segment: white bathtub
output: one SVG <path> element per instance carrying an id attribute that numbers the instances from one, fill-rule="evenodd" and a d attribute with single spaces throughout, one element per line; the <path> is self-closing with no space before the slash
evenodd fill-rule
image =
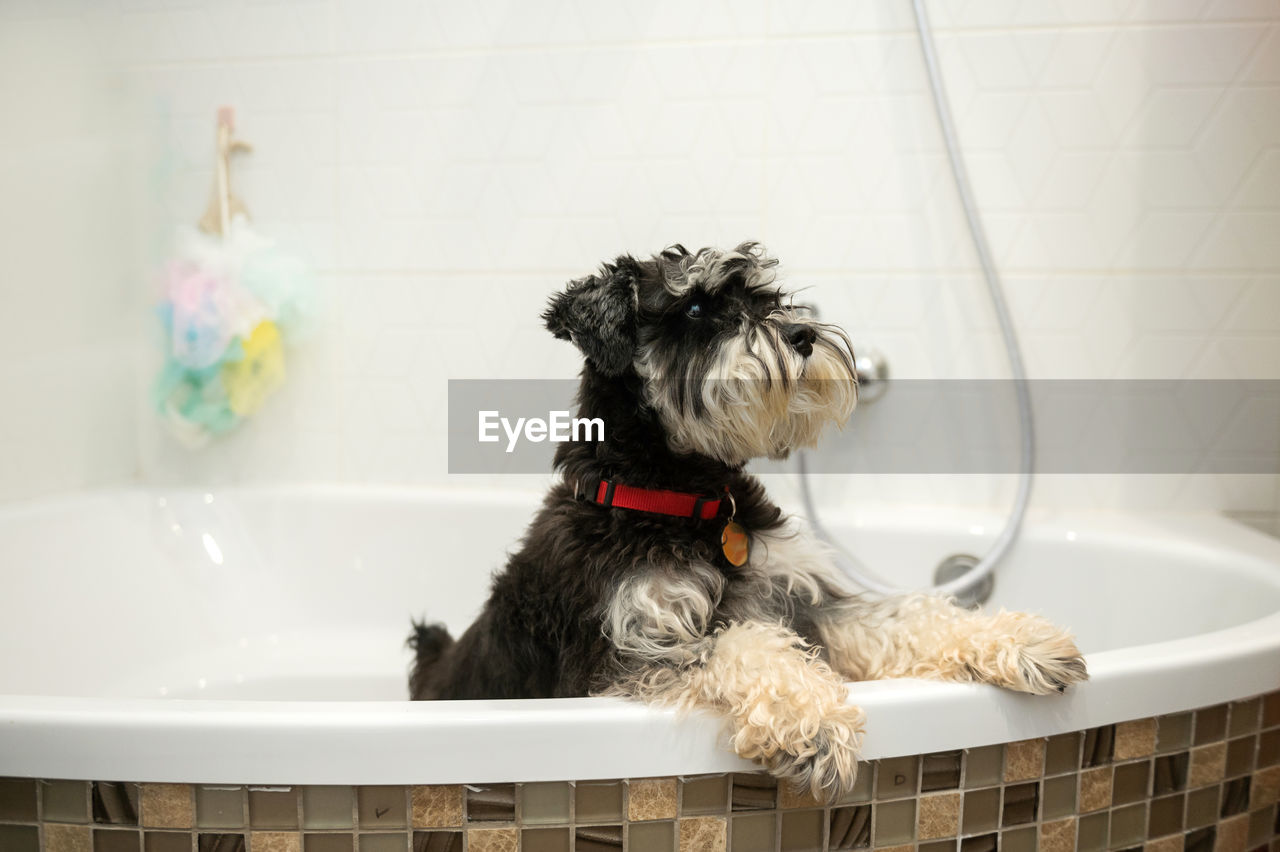
<path id="1" fill-rule="evenodd" d="M 455 632 L 465 628 L 485 596 L 489 575 L 516 541 L 535 503 L 521 495 L 468 496 L 445 491 L 314 489 L 95 493 L 0 508 L 0 776 L 265 784 L 417 784 L 685 775 L 753 768 L 723 748 L 718 723 L 609 699 L 417 703 L 404 701 L 409 616 L 444 619 Z M 856 683 L 850 695 L 868 711 L 867 759 L 1019 740 L 1218 703 L 1273 690 L 1280 684 L 1280 543 L 1218 517 L 1033 514 L 1008 563 L 1000 569 L 992 605 L 1034 610 L 1074 629 L 1088 658 L 1093 680 L 1062 697 L 1032 698 L 987 687 L 908 681 Z M 999 518 L 942 512 L 859 513 L 856 523 L 828 520 L 874 568 L 908 582 L 922 582 L 941 556 L 982 551 Z"/>

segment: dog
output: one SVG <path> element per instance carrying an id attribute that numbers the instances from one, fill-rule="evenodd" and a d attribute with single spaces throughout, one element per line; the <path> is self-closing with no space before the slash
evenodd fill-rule
<path id="1" fill-rule="evenodd" d="M 669 248 L 643 261 L 625 254 L 553 296 L 542 318 L 553 336 L 571 341 L 585 357 L 576 401 L 580 417 L 604 419 L 604 440 L 563 442 L 553 461 L 563 478 L 549 492 L 476 621 L 455 642 L 442 626 L 415 622 L 409 642 L 416 652 L 409 685 L 412 699 L 484 699 L 618 695 L 662 705 L 709 711 L 726 719 L 733 750 L 801 790 L 827 801 L 852 789 L 865 715 L 847 700 L 846 682 L 902 676 L 989 683 L 1026 693 L 1053 694 L 1087 678 L 1086 665 L 1070 635 L 1040 617 L 1017 613 L 979 614 L 925 592 L 881 599 L 854 593 L 822 545 L 776 505 L 743 466 L 754 457 L 784 458 L 850 418 L 858 399 L 852 348 L 844 331 L 797 308 L 776 282 L 776 261 L 757 244 L 745 243 L 732 250 Z"/>

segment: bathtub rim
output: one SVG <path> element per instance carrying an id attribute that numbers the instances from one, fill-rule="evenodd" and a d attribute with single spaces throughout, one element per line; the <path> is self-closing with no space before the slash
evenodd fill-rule
<path id="1" fill-rule="evenodd" d="M 676 776 L 759 769 L 726 750 L 718 721 L 701 715 L 679 720 L 671 713 L 616 699 L 549 699 L 531 709 L 528 702 L 417 703 L 386 701 L 260 701 L 79 697 L 0 694 L 0 776 L 91 779 L 122 778 L 143 782 L 303 784 L 417 784 Z M 868 711 L 864 758 L 869 760 L 1018 741 L 1248 698 L 1280 688 L 1280 616 L 1279 612 L 1242 624 L 1181 639 L 1094 653 L 1089 658 L 1092 680 L 1059 697 L 1020 696 L 990 687 L 903 680 L 852 684 L 850 699 Z M 1129 513 L 1042 509 L 1032 511 L 1027 528 L 1056 535 L 1072 528 L 1098 542 L 1150 540 L 1161 547 L 1191 547 L 1208 555 L 1224 548 L 1243 558 L 1246 571 L 1280 572 L 1280 541 L 1211 513 Z M 273 486 L 212 489 L 218 494 L 275 498 L 449 501 L 477 505 L 500 501 L 535 507 L 540 496 L 524 490 L 487 494 L 420 488 L 322 486 Z M 859 507 L 852 526 L 909 527 L 943 518 L 952 527 L 997 514 L 984 509 Z M 112 488 L 0 506 L 0 519 L 94 499 L 204 492 L 203 488 Z M 332 743 L 357 731 L 376 738 L 335 758 Z M 538 741 L 551 729 L 560 732 L 550 743 Z M 946 724 L 938 724 L 938 707 L 946 707 Z M 555 747 L 571 739 L 578 748 Z M 484 734 L 477 741 L 459 733 Z"/>
<path id="2" fill-rule="evenodd" d="M 229 701 L 147 698 L 91 698 L 0 695 L 0 776 L 87 779 L 125 778 L 139 782 L 227 784 L 449 784 L 500 781 L 524 782 L 679 776 L 760 769 L 726 749 L 718 720 L 702 714 L 679 719 L 674 712 L 616 698 L 573 698 L 526 701 L 433 702 Z M 1060 696 L 1025 696 L 985 685 L 941 683 L 910 679 L 851 683 L 849 700 L 866 710 L 868 732 L 861 757 L 873 760 L 1046 737 L 1134 719 L 1165 715 L 1247 698 L 1280 689 L 1280 617 L 1280 612 L 1233 628 L 1187 639 L 1096 653 L 1091 659 L 1092 679 Z M 1198 681 L 1196 690 L 1170 690 L 1169 666 Z M 361 747 L 333 749 L 333 744 L 359 734 Z M 1215 637 L 1211 648 L 1196 645 L 1203 636 Z M 939 725 L 939 706 L 946 706 L 945 723 Z"/>

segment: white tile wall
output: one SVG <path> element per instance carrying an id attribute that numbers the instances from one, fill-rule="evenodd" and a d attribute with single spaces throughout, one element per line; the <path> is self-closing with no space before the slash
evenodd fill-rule
<path id="1" fill-rule="evenodd" d="M 136 340 L 142 332 L 144 306 L 129 268 L 136 262 L 138 234 L 137 173 L 126 142 L 121 88 L 110 67 L 96 58 L 78 17 L 54 18 L 47 8 L 20 9 L 0 2 L 0 500 L 106 484 L 137 476 Z"/>
<path id="2" fill-rule="evenodd" d="M 546 293 L 617 252 L 762 239 L 783 261 L 787 278 L 890 359 L 897 376 L 1003 376 L 1005 362 L 941 147 L 906 1 L 589 2 L 289 0 L 282 2 L 65 2 L 55 19 L 46 4 L 0 2 L 11 41 L 24 44 L 49 31 L 77 43 L 120 75 L 147 167 L 145 222 L 157 232 L 199 216 L 211 181 L 212 116 L 218 104 L 236 105 L 242 134 L 257 147 L 235 175 L 259 227 L 314 261 L 330 303 L 328 325 L 296 363 L 288 390 L 241 435 L 196 456 L 172 446 L 139 405 L 140 470 L 149 481 L 295 479 L 486 485 L 445 476 L 441 406 L 447 377 L 572 375 L 574 352 L 541 331 L 536 316 Z M 978 196 L 1034 377 L 1115 378 L 1280 377 L 1280 7 L 1271 0 L 933 0 L 941 62 Z M 1036 493 L 1040 503 L 1218 508 L 1267 514 L 1280 507 L 1280 487 L 1273 477 L 1044 478 Z M 926 502 L 1002 502 L 1010 484 L 981 478 L 884 477 L 822 483 L 827 496 Z"/>

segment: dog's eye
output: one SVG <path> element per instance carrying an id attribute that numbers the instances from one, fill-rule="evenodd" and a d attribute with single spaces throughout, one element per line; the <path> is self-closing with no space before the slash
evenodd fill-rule
<path id="1" fill-rule="evenodd" d="M 685 311 L 685 315 L 692 319 L 701 319 L 704 315 L 704 309 L 702 303 L 698 302 L 693 302 L 686 307 Z"/>

